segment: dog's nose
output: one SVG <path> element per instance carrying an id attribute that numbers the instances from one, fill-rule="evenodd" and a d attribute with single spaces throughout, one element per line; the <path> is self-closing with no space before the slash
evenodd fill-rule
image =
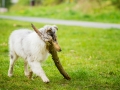
<path id="1" fill-rule="evenodd" d="M 63 51 L 61 50 L 60 48 L 59 52 Z"/>

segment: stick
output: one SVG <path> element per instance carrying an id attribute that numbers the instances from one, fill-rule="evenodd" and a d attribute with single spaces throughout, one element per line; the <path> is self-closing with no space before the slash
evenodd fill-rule
<path id="1" fill-rule="evenodd" d="M 49 44 L 50 43 L 48 47 L 49 49 L 50 54 L 51 52 L 52 58 L 53 60 L 60 73 L 64 76 L 65 79 L 70 80 L 71 79 L 65 71 L 62 66 L 59 60 L 59 58 L 56 51 L 52 42 L 50 40 Z"/>
<path id="2" fill-rule="evenodd" d="M 32 27 L 39 36 L 41 37 L 41 35 L 42 35 L 36 27 L 32 24 L 31 25 Z"/>

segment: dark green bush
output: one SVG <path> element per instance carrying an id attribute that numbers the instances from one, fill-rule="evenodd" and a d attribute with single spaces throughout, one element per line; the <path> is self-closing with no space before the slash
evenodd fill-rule
<path id="1" fill-rule="evenodd" d="M 120 8 L 120 0 L 112 0 L 112 4 L 115 5 L 119 10 Z"/>
<path id="2" fill-rule="evenodd" d="M 5 7 L 8 8 L 11 6 L 11 0 L 5 0 L 5 5 L 3 6 L 2 4 L 2 0 L 0 0 L 0 7 Z"/>

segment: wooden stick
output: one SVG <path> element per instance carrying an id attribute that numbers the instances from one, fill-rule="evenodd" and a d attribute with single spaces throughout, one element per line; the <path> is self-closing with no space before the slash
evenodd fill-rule
<path id="1" fill-rule="evenodd" d="M 42 33 L 40 33 L 40 32 L 32 23 L 31 25 L 32 27 L 37 34 L 41 37 Z"/>
<path id="2" fill-rule="evenodd" d="M 70 80 L 71 79 L 68 75 L 63 68 L 61 64 L 58 56 L 56 51 L 54 47 L 54 45 L 50 40 L 49 44 L 50 43 L 48 47 L 49 49 L 50 54 L 51 52 L 52 58 L 53 60 L 60 73 L 64 76 L 65 79 Z"/>

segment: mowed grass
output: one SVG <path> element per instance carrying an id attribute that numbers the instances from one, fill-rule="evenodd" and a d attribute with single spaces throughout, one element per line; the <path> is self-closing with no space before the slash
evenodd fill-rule
<path id="1" fill-rule="evenodd" d="M 120 30 L 118 29 L 100 29 L 90 28 L 80 27 L 68 26 L 58 25 L 59 28 L 58 33 L 58 39 L 60 46 L 61 44 L 62 52 L 59 53 L 59 57 L 62 64 L 65 70 L 69 75 L 72 79 L 69 81 L 63 78 L 63 77 L 59 72 L 55 66 L 50 56 L 49 57 L 42 65 L 43 68 L 47 75 L 50 80 L 50 83 L 46 84 L 42 82 L 41 78 L 37 77 L 34 74 L 34 80 L 30 80 L 26 77 L 24 75 L 24 63 L 22 59 L 17 60 L 15 64 L 14 71 L 14 76 L 10 78 L 10 77 L 7 76 L 7 73 L 9 65 L 8 38 L 11 32 L 16 29 L 23 28 L 27 28 L 32 29 L 30 25 L 32 23 L 7 20 L 0 19 L 0 90 L 119 90 L 120 88 Z M 43 26 L 44 24 L 33 23 L 38 28 Z"/>

